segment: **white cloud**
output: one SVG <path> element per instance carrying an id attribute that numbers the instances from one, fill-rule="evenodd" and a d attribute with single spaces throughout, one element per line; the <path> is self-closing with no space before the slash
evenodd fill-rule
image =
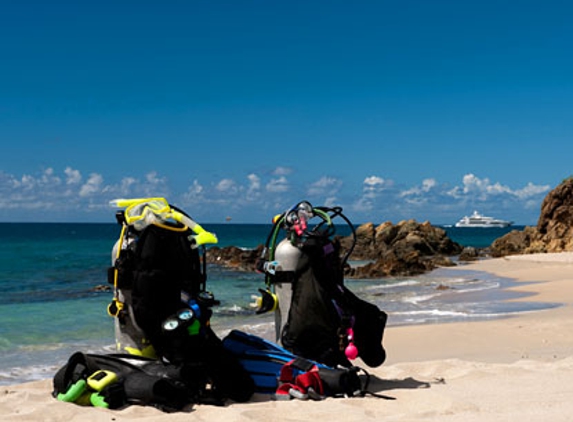
<path id="1" fill-rule="evenodd" d="M 437 185 L 437 183 L 435 179 L 430 179 L 424 179 L 422 185 L 422 191 L 427 192 L 428 192 Z"/>
<path id="2" fill-rule="evenodd" d="M 127 196 L 129 196 L 129 194 L 132 190 L 132 187 L 136 185 L 137 184 L 137 180 L 135 178 L 131 177 L 126 177 L 121 180 L 120 184 L 119 189 L 122 195 Z"/>
<path id="3" fill-rule="evenodd" d="M 377 176 L 369 176 L 364 179 L 362 189 L 362 196 L 357 199 L 352 205 L 352 209 L 357 212 L 367 213 L 376 208 L 376 200 L 384 191 L 393 186 L 393 182 L 391 180 L 387 180 Z"/>
<path id="4" fill-rule="evenodd" d="M 101 191 L 101 187 L 103 183 L 103 177 L 100 175 L 95 173 L 91 173 L 87 181 L 81 188 L 79 192 L 79 197 L 85 197 L 92 196 Z"/>
<path id="5" fill-rule="evenodd" d="M 342 181 L 338 179 L 331 177 L 323 176 L 317 181 L 311 184 L 307 192 L 308 196 L 329 195 L 335 195 L 338 191 L 342 185 Z"/>
<path id="6" fill-rule="evenodd" d="M 17 187 L 19 182 L 17 181 L 13 175 L 7 174 L 0 170 L 0 192 L 8 192 L 12 189 L 18 188 Z"/>
<path id="7" fill-rule="evenodd" d="M 280 178 L 273 179 L 266 185 L 266 189 L 268 192 L 279 193 L 283 193 L 288 191 L 289 189 L 289 185 L 288 180 L 284 177 L 278 177 Z"/>
<path id="8" fill-rule="evenodd" d="M 370 176 L 365 178 L 363 183 L 366 185 L 373 186 L 378 185 L 382 185 L 386 182 L 385 181 L 384 179 L 377 176 Z"/>
<path id="9" fill-rule="evenodd" d="M 371 211 L 374 207 L 372 201 L 364 197 L 362 197 L 352 204 L 352 210 L 362 213 L 367 213 Z"/>
<path id="10" fill-rule="evenodd" d="M 138 186 L 139 189 L 145 196 L 152 197 L 158 196 L 163 197 L 168 197 L 169 195 L 168 182 L 166 177 L 159 177 L 157 172 L 153 171 L 146 174 L 144 183 Z"/>
<path id="11" fill-rule="evenodd" d="M 39 181 L 39 184 L 43 186 L 51 186 L 60 185 L 61 183 L 61 178 L 55 175 L 53 168 L 47 168 L 44 172 L 42 176 Z"/>
<path id="12" fill-rule="evenodd" d="M 54 175 L 54 171 L 52 168 L 48 168 L 40 175 L 40 177 L 36 178 L 30 175 L 23 175 L 21 179 L 18 180 L 12 177 L 11 181 L 14 188 L 21 188 L 25 190 L 33 190 L 41 187 L 41 188 L 45 190 L 49 190 L 56 186 L 61 185 L 61 179 Z"/>
<path id="13" fill-rule="evenodd" d="M 217 191 L 228 194 L 229 193 L 236 193 L 238 189 L 235 181 L 231 179 L 223 179 L 217 183 L 216 187 L 215 187 Z"/>
<path id="14" fill-rule="evenodd" d="M 164 178 L 158 177 L 158 173 L 153 171 L 153 172 L 148 173 L 145 177 L 147 183 L 151 185 L 155 186 L 163 184 L 166 184 L 167 180 Z"/>
<path id="15" fill-rule="evenodd" d="M 400 196 L 403 197 L 421 195 L 429 192 L 438 185 L 434 178 L 423 179 L 421 186 L 415 186 L 407 190 L 400 193 Z"/>
<path id="16" fill-rule="evenodd" d="M 202 193 L 204 188 L 203 187 L 198 181 L 199 180 L 194 180 L 192 185 L 188 187 L 187 193 L 190 194 L 194 195 L 198 195 Z"/>
<path id="17" fill-rule="evenodd" d="M 517 197 L 521 199 L 525 199 L 542 194 L 549 192 L 551 188 L 549 185 L 534 185 L 533 183 L 529 182 L 524 188 L 514 191 L 514 193 Z"/>
<path id="18" fill-rule="evenodd" d="M 66 167 L 64 171 L 67 177 L 66 182 L 67 185 L 76 185 L 80 183 L 81 183 L 82 178 L 81 174 L 79 170 L 72 169 L 71 167 Z"/>
<path id="19" fill-rule="evenodd" d="M 393 185 L 393 181 L 386 180 L 377 176 L 371 176 L 364 179 L 363 185 L 363 189 L 364 197 L 369 198 L 375 198 L 380 193 L 387 189 L 389 187 Z"/>
<path id="20" fill-rule="evenodd" d="M 247 177 L 249 184 L 247 190 L 247 199 L 252 200 L 257 198 L 260 196 L 261 182 L 260 177 L 259 177 L 255 174 L 249 174 Z"/>
<path id="21" fill-rule="evenodd" d="M 467 174 L 463 176 L 462 184 L 463 182 L 463 191 L 465 194 L 474 192 L 479 193 L 486 192 L 490 183 L 489 178 L 481 179 L 472 174 Z"/>
<path id="22" fill-rule="evenodd" d="M 476 176 L 472 174 L 468 174 L 463 177 L 463 192 L 467 194 L 470 193 L 476 194 L 481 197 L 485 199 L 488 195 L 497 195 L 507 193 L 511 193 L 511 189 L 509 187 L 501 185 L 499 182 L 492 184 L 488 178 L 481 179 Z"/>
<path id="23" fill-rule="evenodd" d="M 462 180 L 462 186 L 457 186 L 450 190 L 447 194 L 458 199 L 465 197 L 471 197 L 485 202 L 493 197 L 498 197 L 502 195 L 511 196 L 521 199 L 529 198 L 549 191 L 550 187 L 546 185 L 541 186 L 532 184 L 530 181 L 524 188 L 513 190 L 509 187 L 498 182 L 493 183 L 487 178 L 480 178 L 472 174 L 465 174 Z"/>
<path id="24" fill-rule="evenodd" d="M 23 175 L 21 180 L 20 181 L 14 180 L 16 188 L 17 187 L 21 187 L 26 190 L 29 190 L 33 189 L 36 184 L 36 179 L 29 175 Z"/>
<path id="25" fill-rule="evenodd" d="M 118 184 L 102 185 L 99 193 L 108 197 L 168 197 L 169 190 L 168 185 L 167 178 L 159 176 L 157 172 L 153 171 L 144 175 L 143 180 L 130 176 L 123 177 Z"/>
<path id="26" fill-rule="evenodd" d="M 206 201 L 203 195 L 204 191 L 204 188 L 196 178 L 192 183 L 192 184 L 188 186 L 186 191 L 181 196 L 182 206 L 186 206 L 193 205 L 195 206 Z"/>
<path id="27" fill-rule="evenodd" d="M 286 176 L 291 174 L 292 173 L 292 169 L 288 167 L 284 167 L 281 166 L 277 167 L 276 167 L 272 174 L 276 176 Z"/>

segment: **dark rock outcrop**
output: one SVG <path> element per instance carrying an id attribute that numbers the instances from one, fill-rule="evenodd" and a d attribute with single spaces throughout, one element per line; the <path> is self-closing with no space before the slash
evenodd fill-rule
<path id="1" fill-rule="evenodd" d="M 536 227 L 527 226 L 522 231 L 514 230 L 499 238 L 494 241 L 491 246 L 491 255 L 494 257 L 499 257 L 509 255 L 528 253 L 533 253 L 533 249 L 530 245 L 539 245 L 534 247 L 535 248 L 540 247 L 534 252 L 546 252 L 545 247 L 538 240 L 540 237 L 537 231 Z"/>
<path id="2" fill-rule="evenodd" d="M 514 230 L 493 242 L 491 248 L 491 254 L 495 257 L 518 254 L 524 254 L 554 252 L 573 251 L 573 178 L 569 177 L 550 192 L 543 200 L 537 226 L 527 226 L 523 231 Z"/>
<path id="3" fill-rule="evenodd" d="M 464 247 L 462 251 L 459 256 L 459 261 L 473 261 L 478 260 L 480 256 L 480 252 L 477 248 L 473 247 Z"/>
<path id="4" fill-rule="evenodd" d="M 462 247 L 447 237 L 446 233 L 443 229 L 433 226 L 429 222 L 419 223 L 414 220 L 407 220 L 394 224 L 386 222 L 376 227 L 371 223 L 359 226 L 356 232 L 357 236 L 356 246 L 352 255 L 352 260 L 367 260 L 374 261 L 363 266 L 347 269 L 345 276 L 355 278 L 377 278 L 387 276 L 410 275 L 420 274 L 440 266 L 450 266 L 455 265 L 448 256 L 457 255 L 462 251 Z M 348 237 L 341 239 L 341 245 L 346 248 L 352 240 Z"/>
<path id="5" fill-rule="evenodd" d="M 210 247 L 207 253 L 207 263 L 220 265 L 240 271 L 255 271 L 257 262 L 261 255 L 263 247 L 262 243 L 261 245 L 254 249 L 242 249 L 234 246 L 222 247 Z"/>

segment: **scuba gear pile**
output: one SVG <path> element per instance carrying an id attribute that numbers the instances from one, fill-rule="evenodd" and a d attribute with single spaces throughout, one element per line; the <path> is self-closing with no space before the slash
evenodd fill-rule
<path id="1" fill-rule="evenodd" d="M 117 222 L 121 225 L 121 235 L 112 250 L 112 265 L 108 270 L 108 281 L 113 285 L 114 297 L 108 308 L 108 313 L 114 317 L 116 344 L 119 354 L 102 355 L 75 353 L 55 375 L 53 395 L 59 400 L 79 404 L 116 409 L 132 404 L 151 405 L 166 411 L 179 410 L 192 403 L 223 404 L 225 400 L 247 401 L 254 392 L 254 385 L 250 376 L 233 356 L 223 348 L 222 342 L 210 327 L 211 308 L 218 303 L 206 288 L 205 243 L 217 243 L 217 237 L 203 228 L 182 211 L 171 205 L 164 198 L 116 199 L 112 205 L 126 208 L 116 213 Z"/>
<path id="2" fill-rule="evenodd" d="M 295 354 L 334 367 L 338 365 L 350 367 L 350 360 L 360 357 L 365 364 L 372 367 L 380 366 L 385 360 L 385 351 L 382 345 L 382 339 L 388 315 L 374 305 L 357 297 L 344 284 L 343 270 L 356 242 L 355 228 L 339 207 L 314 207 L 304 200 L 273 219 L 273 226 L 265 244 L 257 269 L 265 274 L 266 291 L 256 303 L 258 314 L 274 310 L 276 341 Z M 333 221 L 338 216 L 350 227 L 353 242 L 342 256 Z M 280 230 L 286 231 L 286 236 L 277 244 Z M 318 224 L 312 225 L 311 220 L 317 216 Z"/>
<path id="3" fill-rule="evenodd" d="M 343 268 L 352 252 L 356 238 L 354 228 L 340 208 L 316 207 L 304 201 L 276 217 L 257 268 L 265 274 L 266 287 L 254 304 L 257 313 L 275 312 L 276 339 L 282 346 L 233 329 L 222 341 L 211 328 L 212 307 L 219 303 L 206 288 L 206 244 L 217 244 L 217 237 L 203 228 L 184 212 L 170 204 L 163 197 L 111 200 L 112 205 L 121 208 L 115 215 L 122 232 L 112 250 L 112 264 L 108 271 L 108 280 L 113 286 L 114 297 L 107 310 L 114 319 L 116 347 L 119 353 L 103 355 L 75 353 L 55 375 L 53 394 L 58 400 L 82 405 L 118 409 L 130 404 L 152 405 L 166 411 L 180 410 L 192 403 L 222 404 L 228 399 L 240 402 L 249 400 L 254 392 L 272 394 L 276 398 L 321 399 L 327 397 L 365 395 L 365 389 L 358 374 L 361 370 L 348 361 L 360 357 L 368 366 L 379 366 L 386 358 L 382 342 L 387 316 L 374 305 L 360 299 L 344 286 Z M 342 256 L 333 221 L 338 216 L 351 227 L 354 243 Z M 286 231 L 286 238 L 278 242 L 280 230 Z M 318 224 L 311 224 L 314 217 L 319 219 Z"/>

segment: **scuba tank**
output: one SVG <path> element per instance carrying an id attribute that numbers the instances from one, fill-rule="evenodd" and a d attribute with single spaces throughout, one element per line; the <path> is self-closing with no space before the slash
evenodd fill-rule
<path id="1" fill-rule="evenodd" d="M 293 283 L 296 279 L 296 273 L 299 268 L 299 262 L 303 254 L 298 244 L 300 240 L 297 236 L 302 236 L 307 228 L 307 222 L 313 215 L 313 209 L 310 203 L 302 201 L 284 213 L 273 217 L 273 227 L 267 239 L 265 247 L 257 264 L 257 270 L 265 274 L 266 290 L 258 289 L 261 297 L 251 296 L 256 301 L 250 305 L 257 309 L 255 313 L 260 314 L 271 311 L 275 311 L 275 332 L 276 342 L 280 341 L 284 327 L 287 321 L 292 300 Z M 277 244 L 277 236 L 281 229 L 287 230 L 287 237 Z"/>
<path id="2" fill-rule="evenodd" d="M 383 363 L 385 356 L 382 341 L 387 315 L 376 306 L 358 298 L 344 284 L 344 267 L 356 243 L 356 233 L 353 225 L 342 213 L 342 207 L 314 207 L 305 200 L 273 219 L 274 224 L 256 269 L 265 273 L 266 290 L 259 289 L 263 297 L 256 300 L 257 314 L 274 310 L 276 340 L 281 342 L 283 347 L 296 355 L 332 366 L 351 366 L 350 360 L 360 357 L 368 366 L 377 366 Z M 351 231 L 353 241 L 347 251 L 342 251 L 340 243 L 335 236 L 336 228 L 332 221 L 337 216 L 345 221 Z M 287 234 L 279 243 L 277 237 L 282 228 Z M 314 217 L 318 217 L 319 222 L 311 226 L 307 223 Z"/>
<path id="3" fill-rule="evenodd" d="M 131 305 L 132 301 L 132 282 L 133 278 L 132 271 L 136 268 L 133 264 L 136 242 L 135 233 L 125 229 L 112 247 L 111 258 L 111 265 L 108 269 L 108 282 L 114 285 L 115 298 L 108 307 L 108 313 L 114 316 L 114 333 L 117 351 L 135 355 L 139 355 L 151 358 L 157 358 L 156 351 L 145 334 L 144 330 L 138 325 Z M 118 223 L 122 224 L 124 219 L 118 217 Z"/>
<path id="4" fill-rule="evenodd" d="M 293 283 L 302 253 L 300 249 L 293 245 L 291 241 L 285 238 L 277 245 L 275 252 L 275 261 L 277 265 L 275 272 L 274 292 L 278 303 L 275 313 L 275 327 L 276 341 L 278 342 L 281 338 L 284 326 L 286 324 L 289 313 L 290 306 L 292 298 Z"/>
<path id="5" fill-rule="evenodd" d="M 299 314 L 298 304 L 301 303 L 301 291 L 307 288 L 307 283 L 303 280 L 305 272 L 312 272 L 312 264 L 310 255 L 315 255 L 311 249 L 317 249 L 317 239 L 327 239 L 334 234 L 334 227 L 330 216 L 341 215 L 341 208 L 332 209 L 323 207 L 314 208 L 308 201 L 302 201 L 283 213 L 274 217 L 273 221 L 274 225 L 269 235 L 258 266 L 258 270 L 265 273 L 266 290 L 258 289 L 262 296 L 252 305 L 257 308 L 258 314 L 270 311 L 275 311 L 275 333 L 276 341 L 281 343 L 288 348 L 285 343 L 289 343 L 288 336 L 289 326 L 293 305 L 295 305 L 295 313 Z M 309 229 L 308 224 L 313 217 L 320 217 L 320 223 Z M 279 243 L 277 238 L 282 229 L 286 235 Z"/>

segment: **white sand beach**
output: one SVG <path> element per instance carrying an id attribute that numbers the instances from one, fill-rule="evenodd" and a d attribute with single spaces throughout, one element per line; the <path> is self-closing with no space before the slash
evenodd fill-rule
<path id="1" fill-rule="evenodd" d="M 521 421 L 570 421 L 573 417 L 573 282 L 573 253 L 516 256 L 485 260 L 463 266 L 468 269 L 487 272 L 524 282 L 514 288 L 536 294 L 526 300 L 564 303 L 561 307 L 527 313 L 504 319 L 474 322 L 393 327 L 387 329 L 384 342 L 388 355 L 386 363 L 377 369 L 368 369 L 373 376 L 371 390 L 391 396 L 396 400 L 386 400 L 374 397 L 354 398 L 330 398 L 323 401 L 272 401 L 265 396 L 256 396 L 250 402 L 219 407 L 204 405 L 193 406 L 188 412 L 167 414 L 150 407 L 131 406 L 121 411 L 79 406 L 60 402 L 51 397 L 51 380 L 2 387 L 0 398 L 0 419 L 7 421 L 148 421 L 171 422 L 195 420 L 226 421 L 302 421 L 315 420 L 358 421 Z"/>

